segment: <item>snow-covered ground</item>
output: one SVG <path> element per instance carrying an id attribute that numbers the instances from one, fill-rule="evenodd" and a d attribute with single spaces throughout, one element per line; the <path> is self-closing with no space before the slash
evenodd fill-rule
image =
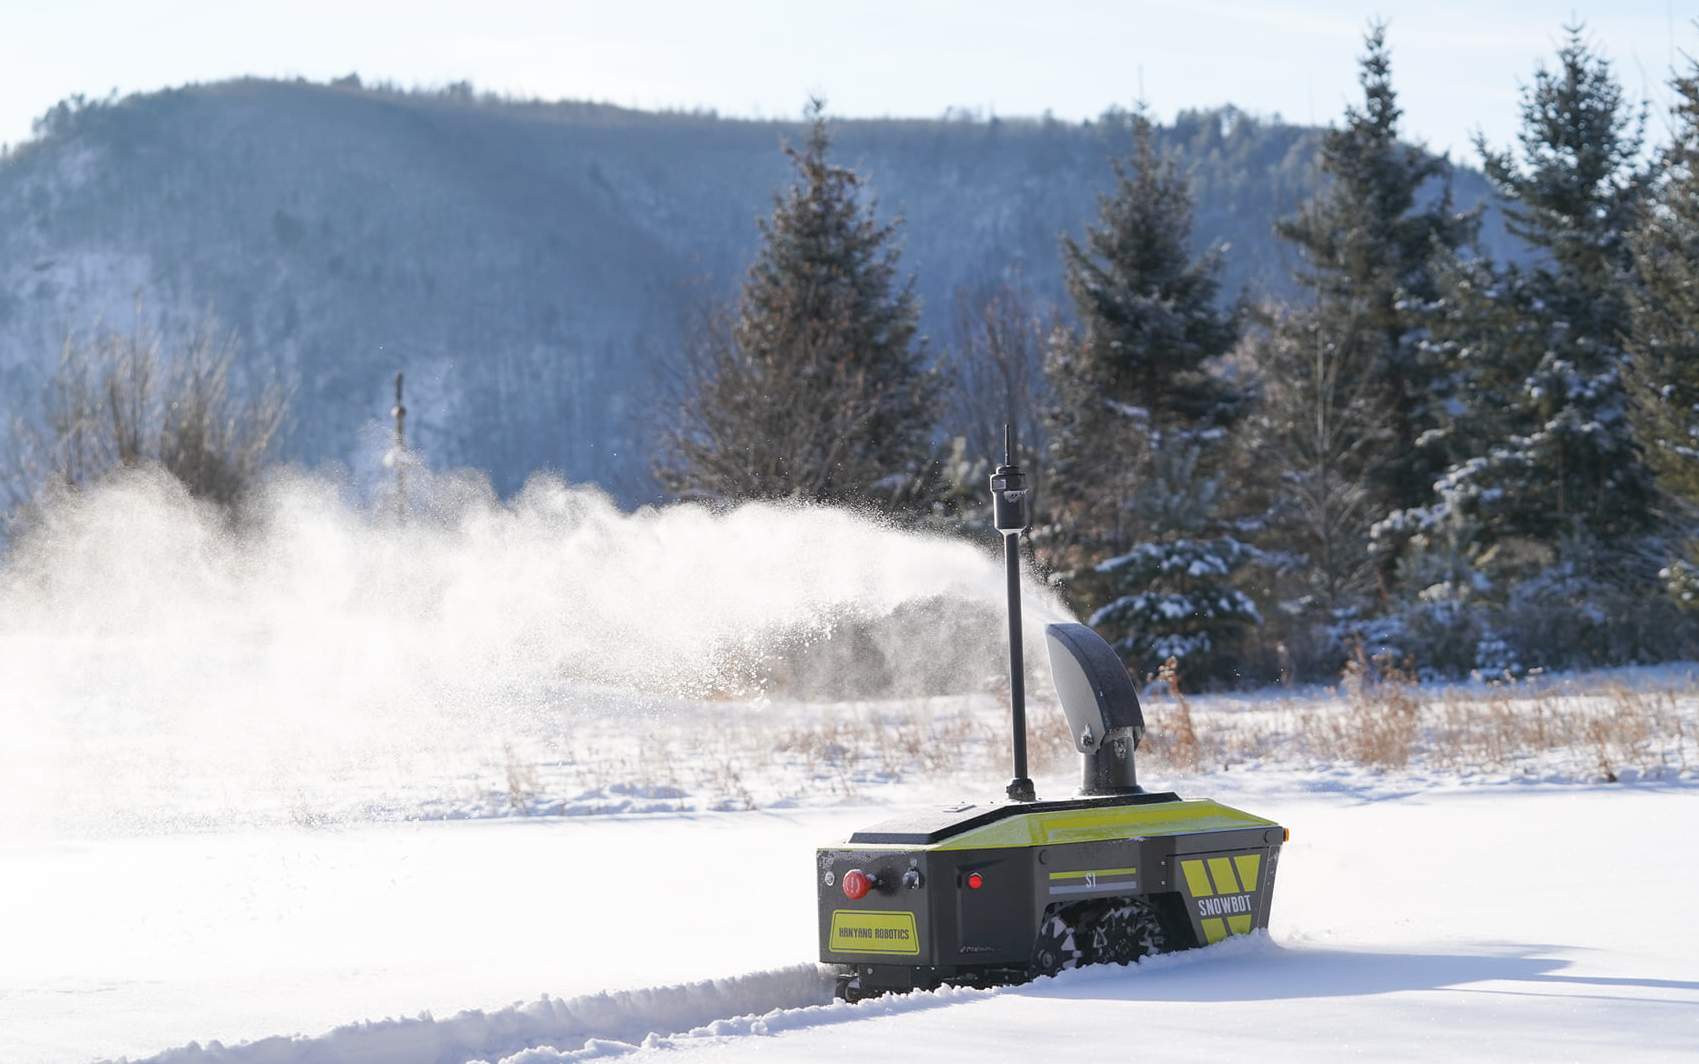
<path id="1" fill-rule="evenodd" d="M 1096 1059 L 1569 1058 L 1699 1056 L 1699 852 L 1699 687 L 1692 665 L 1515 683 L 1148 701 L 1143 783 L 1233 803 L 1291 826 L 1268 935 L 1122 969 L 1085 971 L 997 992 L 953 991 L 835 1006 L 816 957 L 812 850 L 903 804 L 951 800 L 1006 776 L 999 571 L 992 553 L 832 511 L 753 506 L 718 516 L 688 506 L 623 515 L 596 494 L 541 481 L 506 503 L 454 482 L 433 487 L 436 510 L 397 523 L 309 477 L 281 480 L 237 529 L 144 475 L 69 499 L 0 563 L 0 1064 L 99 1060 L 535 1064 L 580 1056 L 1046 1059 L 1098 1050 Z M 1075 770 L 1057 711 L 1045 702 L 1042 643 L 1030 641 L 1033 755 L 1043 794 L 1066 794 Z M 1044 588 L 1026 588 L 1030 636 L 1062 608 Z"/>
<path id="2" fill-rule="evenodd" d="M 1248 780 L 1246 788 L 1218 778 L 1207 791 L 1293 826 L 1279 875 L 1272 935 L 1125 969 L 1088 971 L 998 992 L 955 992 L 823 1009 L 830 987 L 809 966 L 815 954 L 811 848 L 885 812 L 877 808 L 283 828 L 108 839 L 0 851 L 0 1060 L 24 1063 L 118 1057 L 207 1062 L 551 1060 L 586 1049 L 688 1057 L 854 1060 L 892 1045 L 953 1059 L 1045 1059 L 1045 1040 L 1161 1059 L 1327 1059 L 1677 1058 L 1699 1052 L 1699 925 L 1691 911 L 1699 870 L 1699 792 L 1685 785 L 1457 787 L 1370 799 Z M 694 983 L 672 992 L 620 996 L 619 992 Z"/>

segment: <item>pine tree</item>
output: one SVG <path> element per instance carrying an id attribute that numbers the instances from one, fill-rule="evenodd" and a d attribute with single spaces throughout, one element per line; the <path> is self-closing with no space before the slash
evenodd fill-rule
<path id="1" fill-rule="evenodd" d="M 1643 183 L 1637 167 L 1643 121 L 1635 119 L 1606 60 L 1592 52 L 1575 25 L 1558 55 L 1557 70 L 1541 69 L 1524 95 L 1519 157 L 1480 145 L 1486 173 L 1503 200 L 1509 227 L 1539 254 L 1534 266 L 1494 270 L 1482 265 L 1453 271 L 1453 285 L 1439 302 L 1435 347 L 1450 356 L 1458 376 L 1455 396 L 1464 406 L 1454 437 L 1465 444 L 1438 485 L 1441 496 L 1429 519 L 1458 509 L 1480 525 L 1484 544 L 1508 555 L 1549 562 L 1568 549 L 1623 548 L 1654 525 L 1652 482 L 1634 442 L 1625 401 L 1623 336 L 1629 333 L 1630 241 Z"/>
<path id="2" fill-rule="evenodd" d="M 1244 630 L 1262 622 L 1254 601 L 1236 585 L 1240 572 L 1258 553 L 1237 537 L 1223 517 L 1229 489 L 1219 467 L 1220 441 L 1195 434 L 1174 433 L 1149 453 L 1138 488 L 1126 503 L 1129 525 L 1140 538 L 1129 549 L 1094 564 L 1084 585 L 1108 600 L 1089 615 L 1089 623 L 1110 637 L 1126 660 L 1145 676 L 1155 675 L 1166 660 L 1177 659 L 1180 675 L 1189 681 L 1239 678 L 1241 662 L 1232 652 Z"/>
<path id="3" fill-rule="evenodd" d="M 1695 523 L 1699 513 L 1699 63 L 1693 63 L 1685 76 L 1674 79 L 1673 137 L 1661 156 L 1656 192 L 1631 240 L 1633 258 L 1641 284 L 1630 296 L 1631 322 L 1629 378 L 1632 420 L 1647 461 L 1669 505 L 1673 525 L 1684 531 L 1685 547 L 1665 572 L 1680 602 L 1699 607 L 1699 553 Z"/>
<path id="4" fill-rule="evenodd" d="M 1570 666 L 1662 658 L 1682 651 L 1686 633 L 1655 589 L 1662 549 L 1656 489 L 1631 424 L 1625 340 L 1630 334 L 1635 265 L 1631 242 L 1647 181 L 1639 163 L 1644 114 L 1627 102 L 1608 62 L 1587 46 L 1581 26 L 1571 26 L 1553 67 L 1542 67 L 1524 92 L 1517 150 L 1494 151 L 1478 140 L 1486 173 L 1503 203 L 1508 226 L 1534 251 L 1530 262 L 1519 266 L 1454 260 L 1442 269 L 1441 297 L 1429 308 L 1430 354 L 1449 365 L 1452 418 L 1443 433 L 1452 463 L 1436 483 L 1436 502 L 1413 516 L 1420 551 L 1452 572 L 1423 590 L 1424 603 L 1467 607 L 1467 620 L 1483 632 L 1477 665 Z"/>
<path id="5" fill-rule="evenodd" d="M 1399 140 L 1401 111 L 1391 79 L 1391 60 L 1382 22 L 1370 25 L 1359 64 L 1364 103 L 1347 109 L 1343 126 L 1329 131 L 1322 144 L 1321 168 L 1329 180 L 1324 190 L 1295 217 L 1277 224 L 1277 233 L 1300 248 L 1305 265 L 1298 278 L 1315 296 L 1316 328 L 1328 334 L 1330 344 L 1347 346 L 1333 356 L 1346 371 L 1366 375 L 1361 399 L 1377 408 L 1386 431 L 1367 460 L 1367 510 L 1376 517 L 1428 504 L 1445 456 L 1430 436 L 1439 419 L 1433 366 L 1420 356 L 1421 321 L 1414 309 L 1434 300 L 1436 285 L 1430 266 L 1436 251 L 1458 248 L 1475 237 L 1479 216 L 1453 210 L 1447 161 Z M 1396 522 L 1378 529 L 1382 591 L 1387 588 L 1404 542 Z M 1443 183 L 1439 195 L 1424 205 L 1418 194 L 1432 182 Z M 1341 380 L 1339 385 L 1357 391 L 1357 383 Z"/>
<path id="6" fill-rule="evenodd" d="M 1231 582 L 1252 551 L 1233 536 L 1222 517 L 1219 457 L 1226 432 L 1238 417 L 1241 396 L 1211 366 L 1235 341 L 1236 323 L 1217 306 L 1219 251 L 1190 255 L 1191 198 L 1185 177 L 1156 153 L 1149 121 L 1141 114 L 1134 120 L 1135 148 L 1131 161 L 1116 164 L 1116 189 L 1100 203 L 1100 218 L 1082 246 L 1069 238 L 1063 242 L 1064 271 L 1080 327 L 1056 334 L 1045 364 L 1052 391 L 1050 497 L 1056 520 L 1051 544 L 1077 599 L 1138 674 L 1152 674 L 1167 657 L 1180 657 L 1183 674 L 1196 680 L 1222 675 L 1228 665 L 1223 654 L 1240 631 L 1259 620 L 1253 604 Z"/>
<path id="7" fill-rule="evenodd" d="M 787 148 L 797 181 L 775 198 L 774 213 L 760 224 L 763 244 L 744 284 L 735 317 L 704 329 L 704 346 L 689 359 L 678 424 L 669 433 L 657 476 L 666 487 L 682 495 L 712 499 L 795 498 L 816 502 L 873 502 L 892 508 L 925 508 L 929 501 L 929 440 L 938 415 L 938 384 L 917 335 L 918 307 L 912 280 L 899 281 L 895 224 L 879 222 L 858 174 L 829 160 L 830 134 L 819 100 L 809 105 L 810 133 L 802 149 Z"/>

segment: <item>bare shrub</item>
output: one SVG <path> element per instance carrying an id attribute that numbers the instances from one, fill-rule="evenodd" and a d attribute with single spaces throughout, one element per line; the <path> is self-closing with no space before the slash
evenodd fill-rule
<path id="1" fill-rule="evenodd" d="M 708 782 L 712 791 L 720 796 L 714 807 L 725 810 L 749 810 L 758 807 L 755 798 L 745 783 L 740 769 L 732 759 L 726 758 L 712 764 Z"/>
<path id="2" fill-rule="evenodd" d="M 1044 373 L 1044 339 L 1050 328 L 1033 305 L 1031 295 L 1017 282 L 1005 280 L 955 291 L 953 303 L 953 340 L 940 365 L 950 384 L 945 396 L 944 435 L 960 439 L 962 454 L 973 459 L 989 459 L 1001 453 L 1004 425 L 1010 426 L 1023 449 L 1023 458 L 1035 487 L 1042 488 L 1037 461 L 1048 454 L 1047 424 L 1041 413 L 1048 389 Z M 976 463 L 972 497 L 960 500 L 967 508 L 985 506 L 982 484 L 987 469 Z"/>
<path id="3" fill-rule="evenodd" d="M 520 759 L 516 754 L 513 745 L 504 743 L 504 771 L 509 809 L 516 814 L 524 815 L 529 813 L 539 792 L 539 785 L 535 766 Z"/>
<path id="4" fill-rule="evenodd" d="M 1655 737 L 1673 730 L 1679 731 L 1679 720 L 1672 712 L 1667 718 L 1663 710 L 1674 705 L 1667 692 L 1645 695 L 1620 685 L 1613 685 L 1607 692 L 1607 700 L 1603 711 L 1588 720 L 1588 739 L 1599 756 L 1601 777 L 1608 782 L 1616 782 L 1621 766 L 1630 765 L 1643 775 L 1657 774 L 1664 765 L 1654 753 Z"/>
<path id="5" fill-rule="evenodd" d="M 1407 767 L 1418 738 L 1421 704 L 1416 694 L 1417 680 L 1413 669 L 1382 659 L 1369 660 L 1360 644 L 1342 672 L 1341 689 L 1347 700 L 1347 713 L 1331 715 L 1323 729 L 1334 748 L 1356 763 L 1387 768 Z"/>
<path id="6" fill-rule="evenodd" d="M 1387 442 L 1383 416 L 1376 406 L 1371 375 L 1365 371 L 1356 323 L 1332 322 L 1315 313 L 1297 312 L 1273 317 L 1266 335 L 1253 338 L 1263 376 L 1264 399 L 1251 427 L 1250 447 L 1264 467 L 1280 470 L 1272 511 L 1281 547 L 1301 553 L 1306 563 L 1287 572 L 1295 597 L 1330 612 L 1361 603 L 1374 587 L 1376 574 L 1368 535 L 1375 518 L 1367 474 L 1373 454 Z"/>
<path id="7" fill-rule="evenodd" d="M 6 465 L 0 469 L 0 490 L 12 510 L 26 514 L 47 492 L 85 487 L 118 470 L 154 463 L 172 474 L 192 495 L 230 507 L 257 477 L 284 418 L 284 392 L 274 385 L 246 391 L 231 381 L 239 352 L 234 336 L 207 320 L 184 334 L 170 337 L 142 326 L 128 333 L 108 330 L 68 335 L 35 409 L 11 410 Z"/>
<path id="8" fill-rule="evenodd" d="M 862 752 L 873 748 L 877 738 L 855 721 L 832 713 L 790 728 L 780 734 L 773 746 L 775 755 L 800 759 L 805 775 L 812 781 L 829 783 L 838 795 L 848 798 L 859 794 L 855 772 Z"/>
<path id="9" fill-rule="evenodd" d="M 1606 782 L 1618 782 L 1619 777 L 1613 763 L 1610 731 L 1606 721 L 1598 717 L 1590 717 L 1583 723 L 1583 731 L 1587 742 L 1595 755 L 1600 776 Z"/>

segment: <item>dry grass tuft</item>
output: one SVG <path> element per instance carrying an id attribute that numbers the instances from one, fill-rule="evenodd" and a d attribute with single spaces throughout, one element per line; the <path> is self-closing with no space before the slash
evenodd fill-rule
<path id="1" fill-rule="evenodd" d="M 1531 755 L 1565 752 L 1573 756 L 1592 778 L 1615 783 L 1628 768 L 1643 778 L 1671 778 L 1689 773 L 1689 749 L 1696 737 L 1694 702 L 1678 697 L 1684 692 L 1669 689 L 1637 690 L 1616 682 L 1586 691 L 1543 691 L 1522 693 L 1513 688 L 1490 689 L 1485 695 L 1462 691 L 1447 692 L 1431 710 L 1436 723 L 1431 746 L 1434 763 L 1453 770 L 1504 769 Z"/>
<path id="2" fill-rule="evenodd" d="M 510 811 L 520 815 L 528 814 L 539 792 L 537 766 L 520 759 L 511 744 L 503 745 L 504 759 L 504 770 L 507 799 Z"/>
<path id="3" fill-rule="evenodd" d="M 1331 713 L 1315 722 L 1322 739 L 1342 755 L 1339 759 L 1382 768 L 1404 768 L 1409 764 L 1418 739 L 1421 704 L 1417 696 L 1417 678 L 1412 668 L 1396 664 L 1384 658 L 1368 659 L 1360 645 L 1342 673 L 1341 688 L 1348 709 L 1343 713 Z"/>
<path id="4" fill-rule="evenodd" d="M 1168 699 L 1157 712 L 1155 706 L 1147 707 L 1147 730 L 1142 750 L 1178 771 L 1194 771 L 1202 762 L 1204 750 L 1195 725 L 1190 704 L 1182 690 L 1179 662 L 1171 656 L 1158 671 L 1157 679 L 1167 689 Z"/>
<path id="5" fill-rule="evenodd" d="M 1349 767 L 1467 777 L 1482 774 L 1553 780 L 1691 779 L 1699 768 L 1699 692 L 1689 680 L 1656 687 L 1599 677 L 1514 684 L 1422 687 L 1408 664 L 1356 657 L 1335 689 L 1286 698 L 1183 695 L 1177 666 L 1158 673 L 1167 691 L 1146 699 L 1147 735 L 1141 749 L 1140 776 L 1154 786 L 1169 787 L 1171 776 L 1244 764 L 1301 769 Z M 564 750 L 557 731 L 541 742 L 511 744 L 494 751 L 492 801 L 515 814 L 546 807 L 549 799 L 624 783 L 659 784 L 713 808 L 748 808 L 783 803 L 862 800 L 889 783 L 934 784 L 983 792 L 1007 777 L 1010 765 L 1006 694 L 989 689 L 976 695 L 876 702 L 701 704 L 688 718 L 634 733 L 619 720 L 579 722 Z M 1036 697 L 1029 708 L 1029 762 L 1036 777 L 1072 776 L 1078 756 L 1059 706 Z"/>

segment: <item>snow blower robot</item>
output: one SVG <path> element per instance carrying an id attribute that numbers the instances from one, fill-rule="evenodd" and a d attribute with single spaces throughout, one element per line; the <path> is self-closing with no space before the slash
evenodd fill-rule
<path id="1" fill-rule="evenodd" d="M 1142 956 L 1196 947 L 1267 926 L 1279 852 L 1288 834 L 1279 824 L 1211 801 L 1183 799 L 1171 792 L 1147 792 L 1138 785 L 1134 758 L 1146 728 L 1134 685 L 1115 651 L 1093 629 L 1077 623 L 1049 624 L 1045 633 L 1054 686 L 1084 768 L 1078 797 L 1038 801 L 1027 770 L 1018 537 L 1029 525 L 1030 495 L 1006 434 L 1004 463 L 990 476 L 995 526 L 1005 538 L 1014 773 L 1004 800 L 919 811 L 854 832 L 845 844 L 817 850 L 818 927 L 821 961 L 838 967 L 837 996 L 852 1001 L 888 992 L 956 985 L 999 985 L 1093 963 L 1128 963 Z"/>

